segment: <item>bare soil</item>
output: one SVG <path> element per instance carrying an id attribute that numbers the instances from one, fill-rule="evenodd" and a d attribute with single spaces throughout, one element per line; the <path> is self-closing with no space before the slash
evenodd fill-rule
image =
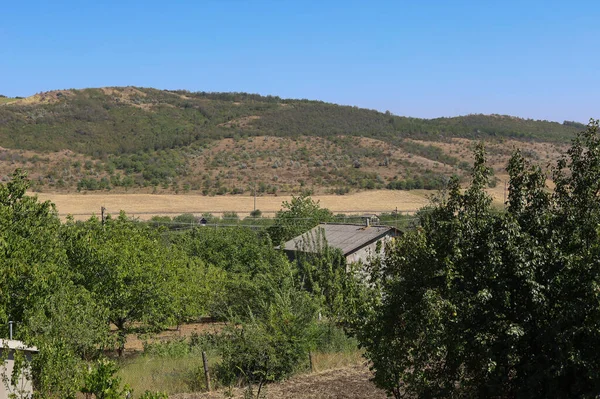
<path id="1" fill-rule="evenodd" d="M 124 352 L 128 355 L 143 351 L 143 345 L 144 341 L 152 342 L 169 341 L 179 338 L 189 338 L 194 333 L 198 334 L 215 333 L 220 332 L 226 324 L 219 322 L 202 322 L 198 323 L 191 323 L 182 325 L 178 328 L 174 327 L 164 331 L 147 339 L 142 338 L 135 334 L 128 334 Z"/>
<path id="2" fill-rule="evenodd" d="M 386 399 L 385 392 L 377 388 L 370 380 L 372 375 L 366 363 L 345 368 L 296 376 L 286 381 L 274 384 L 270 384 L 263 388 L 266 398 L 271 399 L 281 398 L 288 399 Z M 243 398 L 245 389 L 236 388 L 231 391 L 230 397 L 228 390 L 219 390 L 209 393 L 178 394 L 170 396 L 171 399 L 220 399 L 225 397 L 238 398 Z"/>

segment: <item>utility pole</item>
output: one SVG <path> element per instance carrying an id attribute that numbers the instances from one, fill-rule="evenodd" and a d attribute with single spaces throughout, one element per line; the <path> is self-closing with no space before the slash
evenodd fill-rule
<path id="1" fill-rule="evenodd" d="M 101 222 L 103 227 L 105 223 L 105 212 L 106 208 L 103 206 L 101 206 Z"/>

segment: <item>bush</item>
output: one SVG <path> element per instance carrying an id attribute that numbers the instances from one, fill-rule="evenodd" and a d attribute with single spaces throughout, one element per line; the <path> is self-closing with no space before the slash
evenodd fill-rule
<path id="1" fill-rule="evenodd" d="M 355 351 L 358 347 L 358 341 L 353 337 L 348 336 L 345 332 L 344 329 L 330 322 L 325 322 L 321 323 L 317 323 L 315 330 L 315 345 L 314 349 L 319 352 L 326 353 L 336 353 L 343 352 L 345 353 Z"/>
<path id="2" fill-rule="evenodd" d="M 106 360 L 98 360 L 94 366 L 90 368 L 84 378 L 84 383 L 81 393 L 92 394 L 98 399 L 122 399 L 126 397 L 131 390 L 126 386 L 122 388 L 121 385 L 121 378 L 115 375 L 118 369 L 114 362 Z"/>
<path id="3" fill-rule="evenodd" d="M 222 219 L 230 222 L 234 222 L 239 221 L 239 215 L 235 212 L 229 211 L 231 212 L 224 212 L 222 216 Z"/>
<path id="4" fill-rule="evenodd" d="M 221 350 L 222 362 L 217 372 L 219 379 L 225 384 L 230 385 L 240 380 L 250 384 L 259 384 L 259 389 L 265 382 L 279 381 L 287 377 L 308 361 L 308 353 L 314 341 L 314 318 L 316 309 L 310 298 L 306 293 L 291 290 L 285 293 L 276 294 L 272 303 L 265 308 L 260 316 L 256 317 L 250 315 L 250 319 L 242 323 L 239 328 L 231 326 L 227 331 L 229 338 Z"/>
<path id="5" fill-rule="evenodd" d="M 256 209 L 250 212 L 250 216 L 254 218 L 260 218 L 262 215 L 262 211 L 258 209 Z"/>
<path id="6" fill-rule="evenodd" d="M 186 356 L 192 351 L 192 347 L 185 338 L 175 339 L 175 340 L 150 343 L 146 342 L 143 343 L 144 350 L 143 353 L 144 356 L 177 358 Z"/>

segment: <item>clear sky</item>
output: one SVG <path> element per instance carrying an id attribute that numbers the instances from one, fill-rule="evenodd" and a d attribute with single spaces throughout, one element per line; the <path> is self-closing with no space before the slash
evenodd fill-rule
<path id="1" fill-rule="evenodd" d="M 306 98 L 376 109 L 406 116 L 427 117 L 452 116 L 473 113 L 493 113 L 559 121 L 570 120 L 585 122 L 591 117 L 600 118 L 600 1 L 530 1 L 526 0 L 428 1 L 275 0 L 119 1 L 5 1 L 0 2 L 0 95 L 24 96 L 55 89 L 129 85 L 197 91 L 239 91 L 276 95 L 287 98 Z"/>

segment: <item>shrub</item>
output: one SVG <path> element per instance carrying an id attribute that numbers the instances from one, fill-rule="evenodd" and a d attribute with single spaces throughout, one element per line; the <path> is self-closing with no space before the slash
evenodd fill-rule
<path id="1" fill-rule="evenodd" d="M 185 338 L 182 338 L 173 340 L 157 342 L 153 343 L 144 342 L 143 347 L 144 347 L 143 356 L 161 357 L 165 357 L 175 358 L 182 357 L 189 354 L 192 350 L 192 346 L 187 342 Z"/>
<path id="2" fill-rule="evenodd" d="M 121 385 L 121 378 L 115 375 L 118 369 L 114 362 L 107 360 L 100 360 L 92 367 L 90 367 L 84 377 L 84 384 L 81 390 L 82 393 L 93 394 L 98 399 L 122 399 L 126 397 L 131 390 L 126 386 L 122 388 Z"/>
<path id="3" fill-rule="evenodd" d="M 250 212 L 250 216 L 254 218 L 260 218 L 262 215 L 262 211 L 258 209 L 256 209 Z"/>
<path id="4" fill-rule="evenodd" d="M 320 352 L 326 353 L 349 352 L 356 350 L 358 347 L 358 341 L 353 337 L 348 336 L 345 332 L 344 329 L 331 322 L 322 322 L 316 324 L 315 333 L 315 344 L 314 349 Z"/>
<path id="5" fill-rule="evenodd" d="M 273 302 L 265 307 L 258 316 L 251 315 L 247 321 L 241 323 L 240 328 L 230 327 L 227 331 L 229 338 L 221 350 L 222 362 L 217 373 L 220 380 L 228 386 L 240 380 L 250 384 L 258 384 L 259 388 L 266 382 L 283 380 L 308 361 L 308 352 L 314 341 L 314 318 L 316 309 L 308 294 L 291 289 L 287 292 L 275 294 Z"/>

